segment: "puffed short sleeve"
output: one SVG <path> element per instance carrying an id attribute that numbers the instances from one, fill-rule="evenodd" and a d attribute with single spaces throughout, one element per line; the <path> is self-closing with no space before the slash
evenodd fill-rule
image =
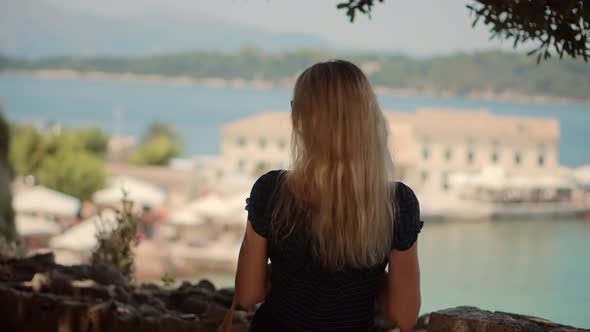
<path id="1" fill-rule="evenodd" d="M 246 200 L 246 209 L 248 213 L 248 219 L 252 227 L 256 233 L 263 237 L 268 238 L 270 232 L 270 228 L 272 213 L 271 199 L 276 190 L 276 186 L 278 185 L 278 179 L 282 171 L 275 170 L 267 173 L 258 178 L 251 190 L 250 195 Z"/>
<path id="2" fill-rule="evenodd" d="M 394 229 L 392 249 L 403 251 L 412 247 L 417 240 L 418 235 L 423 227 L 423 223 L 420 219 L 420 211 L 419 202 L 413 190 L 402 182 L 397 182 L 394 198 L 396 199 L 396 219 L 394 225 Z"/>

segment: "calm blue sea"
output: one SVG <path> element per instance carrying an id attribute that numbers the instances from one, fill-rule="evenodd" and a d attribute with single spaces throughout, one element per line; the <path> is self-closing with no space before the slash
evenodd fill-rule
<path id="1" fill-rule="evenodd" d="M 488 222 L 427 222 L 419 240 L 422 278 L 423 312 L 465 304 L 492 310 L 509 311 L 538 316 L 579 327 L 590 328 L 590 221 L 558 220 L 511 220 Z M 70 80 L 51 80 L 0 75 L 0 96 L 9 119 L 17 121 L 47 122 L 52 121 L 71 127 L 97 126 L 109 131 L 137 135 L 152 121 L 159 120 L 174 123 L 183 137 L 187 154 L 204 153 L 217 153 L 219 144 L 220 128 L 223 123 L 263 110 L 289 109 L 290 92 L 284 90 L 220 89 L 197 86 L 179 86 L 149 83 Z M 384 108 L 410 111 L 419 106 L 439 106 L 463 108 L 487 108 L 496 113 L 533 116 L 549 116 L 558 118 L 561 126 L 560 162 L 568 166 L 590 165 L 590 105 L 539 105 L 412 97 L 381 96 L 380 100 Z M 231 277 L 219 275 L 216 282 L 227 285 L 231 283 Z M 114 121 L 113 113 L 121 114 L 118 121 Z M 419 197 L 423 201 L 429 197 Z"/>
<path id="2" fill-rule="evenodd" d="M 224 123 L 264 110 L 288 110 L 291 98 L 290 91 L 277 89 L 269 90 L 214 88 L 191 85 L 176 85 L 152 83 L 72 80 L 54 80 L 6 75 L 0 75 L 0 96 L 3 100 L 5 110 L 10 120 L 43 122 L 52 121 L 68 126 L 97 126 L 106 130 L 124 134 L 139 135 L 151 121 L 159 120 L 173 123 L 183 137 L 186 155 L 216 153 L 219 147 L 220 129 Z M 538 117 L 556 117 L 561 122 L 560 161 L 565 166 L 578 166 L 590 163 L 590 105 L 566 105 L 554 104 L 542 105 L 477 101 L 452 98 L 445 99 L 421 97 L 381 96 L 380 101 L 383 108 L 404 111 L 412 111 L 421 106 L 462 108 L 473 109 L 486 108 L 498 114 L 518 115 Z"/>

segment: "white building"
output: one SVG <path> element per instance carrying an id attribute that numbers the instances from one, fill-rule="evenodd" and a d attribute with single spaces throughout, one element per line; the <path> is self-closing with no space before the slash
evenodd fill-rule
<path id="1" fill-rule="evenodd" d="M 60 192 L 39 185 L 34 187 L 21 189 L 15 193 L 13 204 L 16 211 L 23 214 L 39 214 L 62 218 L 72 218 L 77 216 L 80 209 L 80 201 L 76 198 Z"/>
<path id="2" fill-rule="evenodd" d="M 117 224 L 117 214 L 112 210 L 106 210 L 99 214 L 91 217 L 78 223 L 61 234 L 54 237 L 50 240 L 49 244 L 52 249 L 59 249 L 72 251 L 82 253 L 86 255 L 90 254 L 90 251 L 98 245 L 97 235 L 101 230 L 106 231 L 114 229 Z"/>
<path id="3" fill-rule="evenodd" d="M 401 112 L 385 111 L 390 127 L 390 145 L 398 178 L 420 191 L 442 192 L 452 189 L 448 179 L 454 173 L 477 173 L 489 166 L 502 168 L 508 175 L 545 176 L 557 176 L 558 166 L 559 122 L 554 119 L 495 115 L 486 110 L 469 110 L 420 108 L 413 112 Z M 288 167 L 290 156 L 290 140 L 291 130 L 289 112 L 281 111 L 259 113 L 225 125 L 222 131 L 222 156 L 225 173 L 260 174 L 267 170 Z"/>
<path id="4" fill-rule="evenodd" d="M 165 191 L 152 183 L 129 177 L 123 176 L 118 176 L 110 179 L 108 187 L 98 191 L 93 194 L 93 201 L 98 204 L 108 206 L 118 206 L 125 199 L 131 201 L 140 206 L 148 206 L 154 208 L 159 208 L 163 206 L 167 199 Z"/>
<path id="5" fill-rule="evenodd" d="M 222 130 L 222 156 L 225 173 L 237 172 L 250 175 L 257 171 L 278 168 L 285 168 L 289 165 L 290 153 L 290 142 L 291 128 L 289 114 L 285 112 L 263 112 L 225 125 Z"/>

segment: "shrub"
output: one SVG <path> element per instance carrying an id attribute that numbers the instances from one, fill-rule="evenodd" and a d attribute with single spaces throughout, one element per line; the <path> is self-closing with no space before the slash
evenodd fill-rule
<path id="1" fill-rule="evenodd" d="M 91 262 L 94 265 L 100 265 L 107 266 L 119 272 L 130 280 L 134 280 L 134 256 L 133 249 L 137 246 L 138 242 L 136 235 L 138 220 L 137 216 L 133 212 L 133 203 L 127 200 L 125 194 L 121 210 L 117 212 L 116 219 L 116 223 L 114 227 L 108 227 L 104 221 L 102 226 L 98 231 L 96 236 L 98 241 L 97 246 L 92 253 Z"/>

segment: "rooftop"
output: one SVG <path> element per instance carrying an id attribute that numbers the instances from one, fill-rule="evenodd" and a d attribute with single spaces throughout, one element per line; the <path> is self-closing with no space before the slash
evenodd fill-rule
<path id="1" fill-rule="evenodd" d="M 443 108 L 419 108 L 413 112 L 404 112 L 388 110 L 384 111 L 385 117 L 389 122 L 395 134 L 395 128 L 398 124 L 411 125 L 420 135 L 425 136 L 432 134 L 457 135 L 479 137 L 493 137 L 514 138 L 525 137 L 555 141 L 559 139 L 559 123 L 557 119 L 551 118 L 529 117 L 497 115 L 485 109 L 474 110 Z M 223 128 L 223 134 L 263 131 L 265 135 L 283 135 L 290 132 L 289 112 L 285 111 L 265 111 L 226 124 Z"/>

